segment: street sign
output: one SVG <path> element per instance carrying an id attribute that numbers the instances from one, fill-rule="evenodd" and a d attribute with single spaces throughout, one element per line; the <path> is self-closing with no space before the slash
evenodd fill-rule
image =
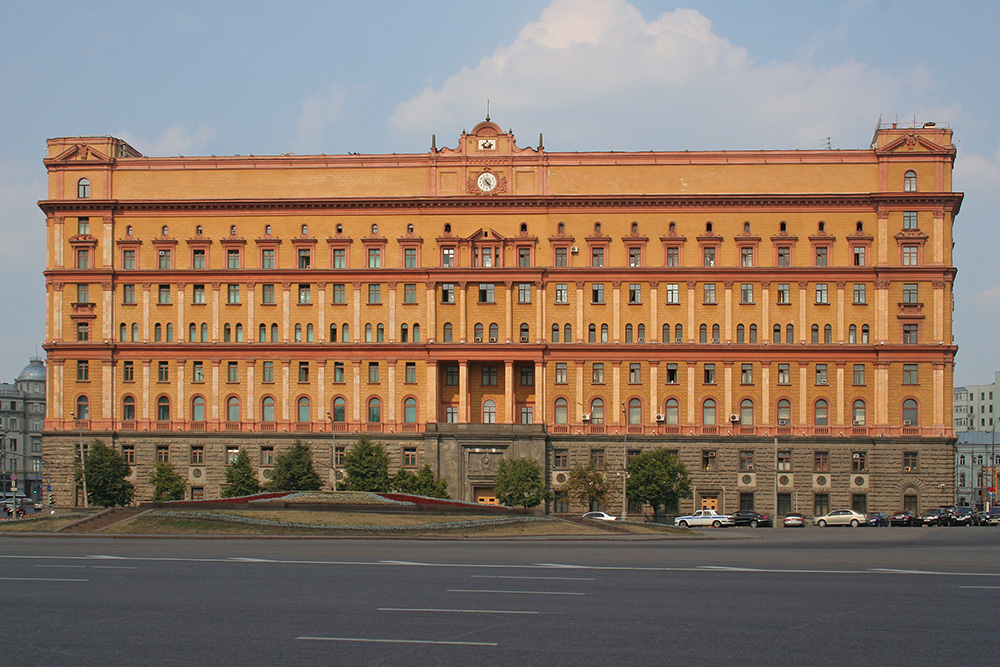
<path id="1" fill-rule="evenodd" d="M 16 474 L 12 474 L 11 473 L 10 478 L 12 481 L 16 481 L 17 480 L 17 476 Z"/>

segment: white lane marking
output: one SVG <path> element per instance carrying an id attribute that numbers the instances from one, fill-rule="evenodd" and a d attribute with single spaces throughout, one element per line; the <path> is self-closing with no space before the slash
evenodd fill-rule
<path id="1" fill-rule="evenodd" d="M 72 569 L 85 569 L 89 566 L 83 565 L 54 565 L 38 564 L 33 567 L 40 568 L 49 568 Z"/>
<path id="2" fill-rule="evenodd" d="M 27 581 L 50 582 L 89 582 L 89 579 L 61 578 L 47 578 L 25 577 L 0 577 L 0 580 L 7 581 Z"/>
<path id="3" fill-rule="evenodd" d="M 498 590 L 477 589 L 448 589 L 447 592 L 464 593 L 478 593 L 501 594 L 518 594 L 541 595 L 567 595 L 582 596 L 587 594 L 578 592 L 535 591 Z"/>
<path id="4" fill-rule="evenodd" d="M 494 647 L 498 645 L 496 642 L 475 642 L 453 641 L 425 640 L 389 639 L 369 638 L 327 637 L 319 637 L 304 636 L 295 638 L 299 640 L 346 642 L 379 643 L 414 644 L 448 645 L 465 646 L 481 646 Z"/>
<path id="5" fill-rule="evenodd" d="M 871 568 L 872 572 L 895 574 L 933 575 L 940 576 L 975 576 L 998 577 L 1000 573 L 979 573 L 957 572 L 930 571 L 920 570 L 893 569 L 891 568 Z"/>
<path id="6" fill-rule="evenodd" d="M 487 610 L 465 609 L 445 609 L 423 608 L 377 608 L 378 611 L 420 612 L 462 613 L 489 614 L 508 614 L 537 615 L 541 613 L 537 611 L 509 610 Z"/>
<path id="7" fill-rule="evenodd" d="M 273 560 L 269 559 L 246 557 L 234 557 L 228 560 L 241 562 L 262 563 L 271 563 L 278 562 Z"/>
<path id="8" fill-rule="evenodd" d="M 991 589 L 995 590 L 1000 589 L 1000 586 L 959 586 L 960 589 Z"/>
<path id="9" fill-rule="evenodd" d="M 508 579 L 544 580 L 577 581 L 595 581 L 595 578 L 587 577 L 558 577 L 536 576 L 499 575 L 470 575 L 470 578 Z"/>
<path id="10" fill-rule="evenodd" d="M 140 569 L 136 566 L 106 566 L 94 565 L 92 566 L 88 566 L 92 569 L 100 569 L 123 570 L 135 570 Z"/>

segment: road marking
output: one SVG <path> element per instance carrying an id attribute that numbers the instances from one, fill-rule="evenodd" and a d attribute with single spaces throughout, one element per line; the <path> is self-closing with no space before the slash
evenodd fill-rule
<path id="1" fill-rule="evenodd" d="M 29 581 L 52 582 L 89 582 L 89 579 L 56 578 L 46 578 L 24 577 L 0 577 L 0 580 L 9 581 Z"/>
<path id="2" fill-rule="evenodd" d="M 34 566 L 37 568 L 50 568 L 73 569 L 85 569 L 89 566 L 83 565 L 50 565 L 40 564 Z"/>
<path id="3" fill-rule="evenodd" d="M 533 591 L 498 590 L 475 589 L 448 589 L 447 592 L 464 593 L 480 593 L 503 594 L 519 594 L 542 595 L 567 595 L 582 596 L 587 594 L 578 592 Z"/>
<path id="4" fill-rule="evenodd" d="M 443 609 L 421 608 L 376 608 L 380 611 L 425 612 L 460 613 L 506 614 L 521 614 L 536 615 L 542 613 L 537 611 L 509 610 L 485 610 L 463 609 Z"/>
<path id="5" fill-rule="evenodd" d="M 413 644 L 447 645 L 466 646 L 483 646 L 494 647 L 498 645 L 496 642 L 475 642 L 453 641 L 425 640 L 388 639 L 368 638 L 325 637 L 317 637 L 303 636 L 295 639 L 300 640 L 324 641 L 347 642 L 378 643 Z"/>
<path id="6" fill-rule="evenodd" d="M 959 586 L 960 589 L 1000 589 L 1000 586 Z"/>
<path id="7" fill-rule="evenodd" d="M 470 578 L 510 579 L 546 580 L 584 581 L 595 581 L 595 578 L 585 577 L 561 577 L 529 576 L 503 575 L 470 575 Z"/>
<path id="8" fill-rule="evenodd" d="M 956 572 L 929 571 L 919 570 L 911 570 L 884 568 L 872 568 L 871 571 L 880 573 L 899 574 L 931 575 L 944 576 L 978 576 L 995 577 L 1000 576 L 1000 573 L 978 573 Z"/>
<path id="9" fill-rule="evenodd" d="M 129 570 L 135 570 L 140 569 L 136 566 L 103 566 L 95 565 L 89 567 L 92 569 L 106 569 Z"/>

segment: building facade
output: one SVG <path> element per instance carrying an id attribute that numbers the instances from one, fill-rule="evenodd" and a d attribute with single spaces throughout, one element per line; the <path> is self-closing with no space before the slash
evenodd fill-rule
<path id="1" fill-rule="evenodd" d="M 952 130 L 935 125 L 879 127 L 869 149 L 808 151 L 562 153 L 518 146 L 513 135 L 488 120 L 461 134 L 456 146 L 415 154 L 323 156 L 146 157 L 112 137 L 72 137 L 48 141 L 47 266 L 49 397 L 46 443 L 62 470 L 71 471 L 78 438 L 109 440 L 132 461 L 140 498 L 149 496 L 146 480 L 156 460 L 169 460 L 188 478 L 193 498 L 218 496 L 226 462 L 246 447 L 266 480 L 276 454 L 299 438 L 311 444 L 322 474 L 333 482 L 338 454 L 364 433 L 387 446 L 397 467 L 432 466 L 456 498 L 494 503 L 493 476 L 502 457 L 529 456 L 542 463 L 557 497 L 553 511 L 585 510 L 561 490 L 572 464 L 592 462 L 619 481 L 626 456 L 661 446 L 675 452 L 691 471 L 696 496 L 679 505 L 812 513 L 843 506 L 916 509 L 951 501 L 954 485 L 952 298 L 952 226 L 963 196 L 952 191 Z M 57 481 L 59 497 L 74 497 L 72 476 Z"/>
<path id="2" fill-rule="evenodd" d="M 0 494 L 3 498 L 24 497 L 42 501 L 43 482 L 42 434 L 45 420 L 46 376 L 45 366 L 41 359 L 32 359 L 15 380 L 14 384 L 0 383 Z"/>
<path id="3" fill-rule="evenodd" d="M 998 385 L 1000 381 L 1000 371 L 994 371 L 994 383 L 986 385 L 973 385 L 956 387 L 954 402 L 954 422 L 955 428 L 958 433 L 965 431 L 992 432 L 995 427 L 994 419 L 996 403 L 994 399 L 995 394 L 1000 398 L 1000 389 Z"/>

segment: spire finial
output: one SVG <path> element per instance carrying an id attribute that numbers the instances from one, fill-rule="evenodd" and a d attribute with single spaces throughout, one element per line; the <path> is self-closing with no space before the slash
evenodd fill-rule
<path id="1" fill-rule="evenodd" d="M 488 98 L 487 103 L 487 112 L 485 120 L 490 123 L 490 113 L 489 109 L 490 105 L 490 101 Z"/>

